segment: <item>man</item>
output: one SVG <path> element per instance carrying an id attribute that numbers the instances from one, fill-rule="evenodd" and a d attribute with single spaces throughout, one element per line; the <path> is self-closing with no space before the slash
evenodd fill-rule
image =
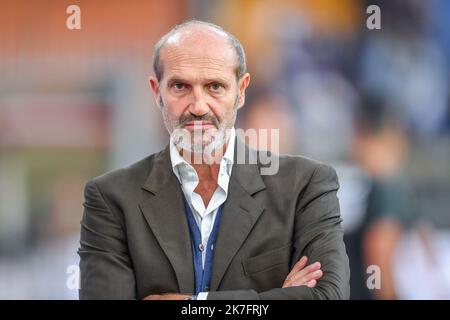
<path id="1" fill-rule="evenodd" d="M 263 176 L 261 160 L 254 163 L 239 163 L 240 151 L 260 159 L 260 152 L 249 148 L 237 137 L 234 128 L 237 110 L 244 105 L 246 89 L 250 82 L 250 76 L 247 72 L 244 52 L 238 40 L 218 26 L 197 20 L 186 22 L 174 28 L 156 44 L 154 54 L 154 76 L 149 81 L 167 129 L 172 136 L 166 149 L 126 168 L 108 173 L 88 182 L 85 189 L 85 209 L 82 221 L 80 256 L 81 282 L 80 299 L 345 299 L 349 297 L 349 271 L 337 196 L 338 182 L 334 169 L 302 157 L 271 155 L 278 162 L 277 173 Z"/>

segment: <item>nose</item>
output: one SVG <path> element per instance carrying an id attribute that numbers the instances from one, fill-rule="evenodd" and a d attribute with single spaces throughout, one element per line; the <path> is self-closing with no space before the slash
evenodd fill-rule
<path id="1" fill-rule="evenodd" d="M 202 116 L 208 113 L 209 109 L 209 107 L 204 95 L 203 91 L 199 88 L 195 88 L 193 91 L 193 95 L 192 100 L 189 105 L 189 109 L 190 113 L 196 116 Z"/>

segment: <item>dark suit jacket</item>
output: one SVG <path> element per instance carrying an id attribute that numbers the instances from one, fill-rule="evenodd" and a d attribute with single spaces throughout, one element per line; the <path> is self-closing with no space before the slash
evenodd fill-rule
<path id="1" fill-rule="evenodd" d="M 274 175 L 260 175 L 261 164 L 234 164 L 230 180 L 228 197 L 224 206 L 222 218 L 215 247 L 210 292 L 207 299 L 347 299 L 349 295 L 349 266 L 344 244 L 337 192 L 339 186 L 335 171 L 330 167 L 300 156 L 279 156 L 279 172 Z M 81 222 L 80 259 L 80 299 L 140 299 L 150 294 L 169 293 L 192 293 L 194 289 L 194 274 L 190 235 L 183 205 L 182 191 L 179 183 L 171 168 L 169 147 L 126 168 L 110 172 L 88 182 L 85 188 L 84 214 Z M 309 262 L 321 261 L 324 274 L 314 289 L 304 286 L 281 288 L 285 278 L 295 263 L 304 255 L 309 256 Z M 255 154 L 254 150 L 245 147 L 246 151 Z M 243 143 L 237 138 L 236 146 Z"/>

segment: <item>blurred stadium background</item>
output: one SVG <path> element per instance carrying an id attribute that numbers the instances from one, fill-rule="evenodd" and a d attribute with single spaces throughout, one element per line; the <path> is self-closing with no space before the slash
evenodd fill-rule
<path id="1" fill-rule="evenodd" d="M 87 180 L 106 171 L 127 165 L 163 147 L 168 139 L 148 84 L 153 43 L 174 25 L 190 18 L 209 20 L 222 26 L 240 38 L 246 50 L 252 82 L 248 91 L 246 107 L 239 113 L 237 128 L 280 128 L 281 153 L 301 154 L 332 164 L 337 169 L 341 184 L 339 193 L 352 274 L 352 299 L 450 299 L 450 26 L 450 0 L 390 0 L 386 1 L 342 0 L 289 1 L 247 0 L 82 1 L 30 0 L 0 0 L 0 299 L 77 299 L 78 291 L 70 286 L 71 266 L 78 265 L 79 222 L 82 214 L 83 188 Z M 368 30 L 366 8 L 373 3 L 381 7 L 381 30 Z M 66 9 L 71 3 L 81 7 L 81 30 L 68 30 Z M 369 264 L 381 267 L 381 289 L 368 290 Z"/>

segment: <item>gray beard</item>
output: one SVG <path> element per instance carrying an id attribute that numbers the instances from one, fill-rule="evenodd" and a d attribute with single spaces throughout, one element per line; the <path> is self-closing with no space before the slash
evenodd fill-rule
<path id="1" fill-rule="evenodd" d="M 217 133 L 213 136 L 207 133 L 207 131 L 198 130 L 199 132 L 194 131 L 193 135 L 195 139 L 193 143 L 192 134 L 186 129 L 182 128 L 178 128 L 179 124 L 173 129 L 172 133 L 169 132 L 175 145 L 179 150 L 183 149 L 190 153 L 196 153 L 201 154 L 207 157 L 213 153 L 216 150 L 223 147 L 230 135 L 230 131 L 235 122 L 236 118 L 239 95 L 237 95 L 235 101 L 233 109 L 234 115 L 230 122 L 230 125 L 218 123 Z M 165 116 L 163 116 L 165 123 L 167 129 L 171 121 Z M 162 108 L 166 107 L 160 95 L 159 103 Z M 207 137 L 210 142 L 204 145 L 204 135 L 207 135 Z M 194 142 L 199 141 L 201 142 Z"/>

